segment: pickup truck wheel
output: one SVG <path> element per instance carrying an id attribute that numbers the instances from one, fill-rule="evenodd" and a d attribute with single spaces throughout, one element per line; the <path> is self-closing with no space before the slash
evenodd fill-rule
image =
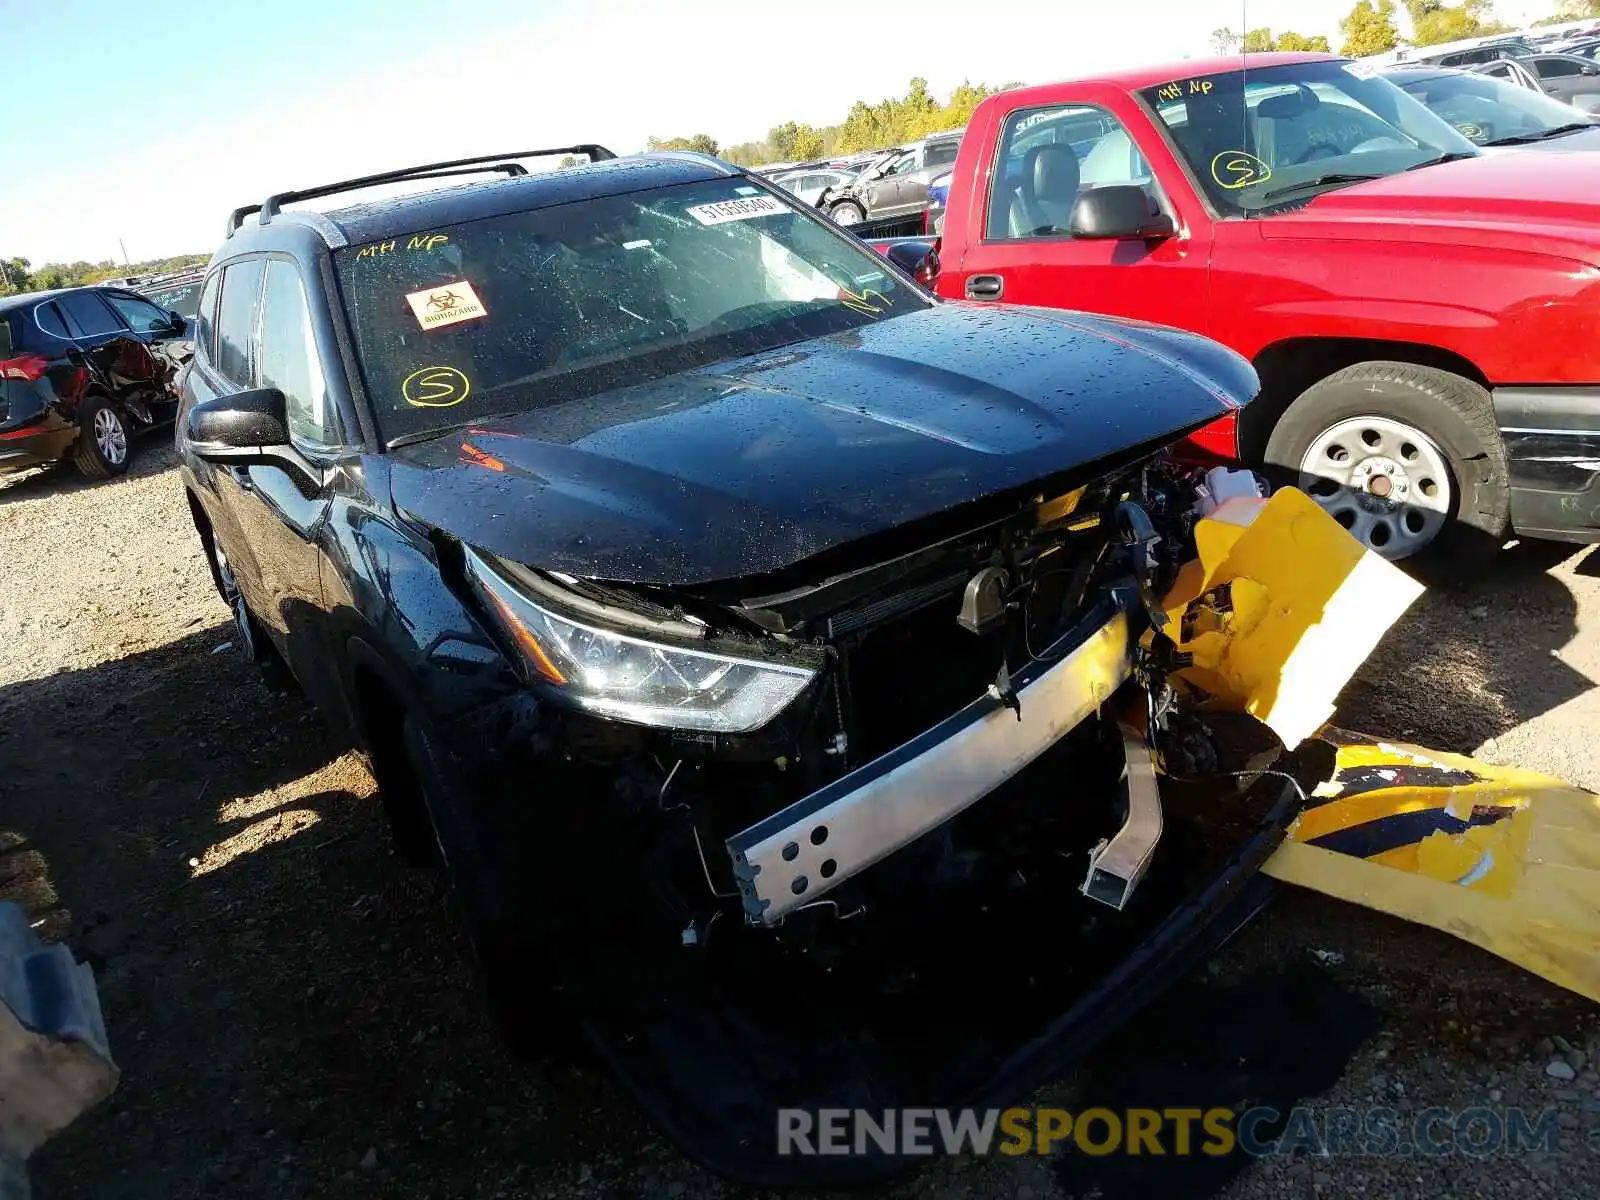
<path id="1" fill-rule="evenodd" d="M 853 201 L 844 201 L 833 206 L 830 210 L 830 214 L 837 224 L 847 227 L 862 223 L 866 218 L 865 210 L 857 203 Z"/>
<path id="2" fill-rule="evenodd" d="M 126 419 L 120 410 L 103 396 L 90 396 L 85 400 L 79 416 L 79 432 L 73 457 L 78 470 L 88 479 L 103 480 L 123 473 L 128 469 L 130 437 Z"/>
<path id="3" fill-rule="evenodd" d="M 1407 560 L 1427 549 L 1426 562 L 1485 557 L 1499 550 L 1509 527 L 1509 486 L 1503 451 L 1488 394 L 1474 382 L 1442 370 L 1398 362 L 1368 362 L 1343 369 L 1308 388 L 1286 409 L 1270 436 L 1266 453 L 1267 465 L 1305 490 L 1366 546 L 1390 560 Z"/>
<path id="4" fill-rule="evenodd" d="M 503 870 L 499 854 L 502 840 L 480 820 L 481 809 L 437 735 L 415 716 L 407 716 L 402 730 L 406 756 L 413 771 L 462 922 L 469 939 L 491 1017 L 506 1046 L 521 1057 L 549 1051 L 560 1044 L 553 1036 L 557 1022 L 550 1019 L 556 1000 L 546 959 L 548 950 L 533 931 L 535 923 L 526 910 L 530 882 Z"/>

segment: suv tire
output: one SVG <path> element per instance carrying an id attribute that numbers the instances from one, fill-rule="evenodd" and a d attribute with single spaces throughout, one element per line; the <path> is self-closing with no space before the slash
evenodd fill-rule
<path id="1" fill-rule="evenodd" d="M 91 394 L 86 398 L 79 415 L 79 432 L 73 452 L 73 461 L 79 471 L 90 480 L 104 480 L 123 474 L 128 468 L 131 438 L 127 418 L 119 408 L 105 397 Z"/>
<path id="2" fill-rule="evenodd" d="M 1488 391 L 1470 380 L 1439 369 L 1392 361 L 1374 361 L 1349 366 L 1315 383 L 1290 404 L 1273 428 L 1266 450 L 1266 464 L 1277 478 L 1303 487 L 1371 549 L 1395 560 L 1413 558 L 1423 567 L 1449 562 L 1457 568 L 1497 554 L 1509 531 L 1510 488 L 1504 454 Z"/>
<path id="3" fill-rule="evenodd" d="M 504 843 L 480 819 L 478 806 L 447 751 L 424 722 L 409 714 L 404 720 L 403 739 L 409 766 L 413 771 L 455 903 L 468 936 L 493 1024 L 509 1049 L 520 1057 L 537 1056 L 559 1046 L 558 1022 L 550 1019 L 559 999 L 550 985 L 553 974 L 549 948 L 540 941 L 519 898 L 528 896 L 532 886 L 528 878 L 511 878 L 501 867 L 497 853 Z"/>

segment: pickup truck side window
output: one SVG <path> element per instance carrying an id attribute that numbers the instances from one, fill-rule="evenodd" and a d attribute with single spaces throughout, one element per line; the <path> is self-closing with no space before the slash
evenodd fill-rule
<path id="1" fill-rule="evenodd" d="M 992 177 L 986 236 L 991 240 L 1068 236 L 1071 213 L 1082 190 L 1112 184 L 1153 185 L 1151 170 L 1131 136 L 1113 116 L 1096 106 L 1077 105 L 1064 107 L 1017 109 L 1006 118 L 997 167 Z"/>

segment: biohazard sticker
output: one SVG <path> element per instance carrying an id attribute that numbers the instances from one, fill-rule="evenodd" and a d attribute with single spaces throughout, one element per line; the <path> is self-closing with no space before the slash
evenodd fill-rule
<path id="1" fill-rule="evenodd" d="M 734 221 L 751 219 L 783 214 L 788 211 L 785 205 L 773 197 L 760 195 L 693 206 L 685 210 L 699 223 L 709 226 Z"/>
<path id="2" fill-rule="evenodd" d="M 487 311 L 469 282 L 462 280 L 407 294 L 406 298 L 422 329 L 427 330 L 487 316 Z"/>

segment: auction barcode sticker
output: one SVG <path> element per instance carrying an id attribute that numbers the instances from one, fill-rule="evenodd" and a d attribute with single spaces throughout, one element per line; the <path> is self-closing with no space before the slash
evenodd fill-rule
<path id="1" fill-rule="evenodd" d="M 750 197 L 692 206 L 685 211 L 704 226 L 782 214 L 788 211 L 787 207 L 773 196 L 752 196 Z"/>
<path id="2" fill-rule="evenodd" d="M 407 294 L 406 299 L 422 328 L 426 330 L 486 316 L 486 309 L 469 282 L 462 280 Z"/>

